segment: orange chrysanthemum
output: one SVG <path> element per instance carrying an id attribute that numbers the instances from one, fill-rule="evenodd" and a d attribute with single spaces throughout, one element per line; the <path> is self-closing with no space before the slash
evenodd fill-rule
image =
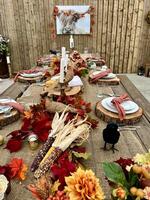
<path id="1" fill-rule="evenodd" d="M 95 175 L 92 170 L 87 170 L 85 171 L 80 168 L 77 168 L 79 169 L 70 176 L 65 178 L 66 183 L 67 185 L 65 188 L 66 193 L 67 193 L 70 198 L 70 199 L 77 200 L 103 200 L 104 198 L 104 194 L 101 187 L 100 186 L 99 180 L 95 177 Z"/>

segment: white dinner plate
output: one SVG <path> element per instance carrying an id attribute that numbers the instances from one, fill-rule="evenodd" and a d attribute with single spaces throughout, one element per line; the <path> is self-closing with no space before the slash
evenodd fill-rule
<path id="1" fill-rule="evenodd" d="M 137 104 L 134 102 L 130 100 L 126 101 L 125 101 L 121 103 L 121 105 L 124 109 L 126 111 L 131 110 L 135 108 Z M 106 101 L 107 105 L 113 109 L 115 108 L 115 107 L 111 101 L 114 100 L 112 99 L 116 97 L 109 97 L 105 99 L 107 100 Z"/>
<path id="2" fill-rule="evenodd" d="M 139 110 L 139 106 L 134 102 L 130 101 L 128 102 L 133 102 L 128 104 L 132 105 L 132 109 L 129 109 L 128 105 L 127 107 L 127 102 L 129 101 L 126 102 L 124 102 L 120 105 L 122 105 L 124 109 L 126 114 L 131 114 L 138 111 Z M 111 101 L 107 99 L 110 99 L 111 98 L 111 99 L 115 97 L 108 97 L 108 98 L 103 99 L 102 102 L 101 101 L 103 107 L 109 111 L 116 113 L 118 113 L 117 109 L 116 109 L 114 105 L 113 107 L 113 103 L 111 107 L 110 105 L 111 104 L 107 103 Z"/>
<path id="3" fill-rule="evenodd" d="M 33 73 L 21 73 L 20 75 L 23 77 L 28 78 L 32 78 L 37 77 L 43 75 L 43 72 L 35 72 Z"/>
<path id="4" fill-rule="evenodd" d="M 0 105 L 0 114 L 4 113 L 10 110 L 11 109 L 13 108 L 10 106 L 4 106 Z M 11 99 L 0 99 L 0 103 L 14 102 L 17 102 L 15 100 Z"/>
<path id="5" fill-rule="evenodd" d="M 110 73 L 106 76 L 102 77 L 102 79 L 112 79 L 116 77 L 116 74 L 112 73 Z"/>
<path id="6" fill-rule="evenodd" d="M 60 77 L 60 75 L 56 75 L 52 77 L 51 80 L 58 80 Z"/>

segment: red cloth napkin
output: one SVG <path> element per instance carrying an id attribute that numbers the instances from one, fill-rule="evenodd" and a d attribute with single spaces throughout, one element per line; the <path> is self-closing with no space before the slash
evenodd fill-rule
<path id="1" fill-rule="evenodd" d="M 36 68 L 28 70 L 23 70 L 18 72 L 14 79 L 14 81 L 16 81 L 19 75 L 23 73 L 31 74 L 32 73 L 36 73 L 41 71 L 37 66 Z"/>
<path id="2" fill-rule="evenodd" d="M 92 82 L 94 82 L 101 78 L 102 78 L 108 75 L 111 71 L 111 69 L 108 69 L 108 70 L 101 72 L 95 75 L 93 75 L 92 80 Z"/>
<path id="3" fill-rule="evenodd" d="M 25 112 L 24 111 L 24 107 L 19 103 L 15 102 L 9 102 L 5 103 L 0 103 L 0 105 L 5 106 L 11 106 L 17 110 L 21 113 Z"/>
<path id="4" fill-rule="evenodd" d="M 119 117 L 121 121 L 124 119 L 125 115 L 125 111 L 123 107 L 121 105 L 122 102 L 130 100 L 127 94 L 123 94 L 125 95 L 121 95 L 120 97 L 113 98 L 112 101 L 111 101 L 116 108 L 118 112 Z"/>

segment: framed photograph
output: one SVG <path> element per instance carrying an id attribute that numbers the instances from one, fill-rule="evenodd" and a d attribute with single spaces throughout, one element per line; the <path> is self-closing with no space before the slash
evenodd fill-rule
<path id="1" fill-rule="evenodd" d="M 58 10 L 57 12 L 56 21 L 56 30 L 57 34 L 61 35 L 62 34 L 90 34 L 90 14 L 89 9 L 90 11 L 90 6 L 86 6 L 82 5 L 84 6 L 56 6 Z"/>

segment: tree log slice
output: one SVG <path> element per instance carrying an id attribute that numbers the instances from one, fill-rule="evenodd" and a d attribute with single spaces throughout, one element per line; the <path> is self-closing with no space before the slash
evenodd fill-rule
<path id="1" fill-rule="evenodd" d="M 80 86 L 74 86 L 76 87 L 66 88 L 65 90 L 65 94 L 66 96 L 70 96 L 78 94 L 82 89 L 82 87 Z M 60 95 L 61 94 L 59 90 L 55 90 L 55 88 L 50 91 L 49 89 L 48 91 L 48 87 L 47 89 L 45 86 L 44 91 L 49 93 L 53 95 Z"/>
<path id="2" fill-rule="evenodd" d="M 41 76 L 29 78 L 20 76 L 19 75 L 17 80 L 20 82 L 25 83 L 34 83 L 39 82 L 43 80 L 44 76 Z"/>
<path id="3" fill-rule="evenodd" d="M 18 120 L 20 116 L 20 113 L 15 109 L 13 109 L 10 111 L 11 115 L 7 117 L 6 118 L 5 114 L 0 114 L 0 127 L 2 127 L 12 123 Z"/>
<path id="4" fill-rule="evenodd" d="M 109 79 L 103 79 L 101 78 L 94 82 L 93 83 L 96 83 L 108 85 L 118 85 L 120 83 L 120 79 L 116 76 L 115 78 Z M 92 83 L 92 74 L 91 72 L 89 75 L 89 82 Z"/>
<path id="5" fill-rule="evenodd" d="M 127 114 L 123 120 L 123 121 L 120 120 L 118 114 L 107 110 L 102 106 L 101 102 L 97 102 L 96 105 L 95 110 L 95 114 L 101 119 L 106 122 L 110 122 L 111 121 L 116 123 L 123 124 L 131 125 L 136 123 L 141 119 L 143 112 L 142 108 L 140 107 L 138 111 L 134 113 L 130 114 Z"/>

